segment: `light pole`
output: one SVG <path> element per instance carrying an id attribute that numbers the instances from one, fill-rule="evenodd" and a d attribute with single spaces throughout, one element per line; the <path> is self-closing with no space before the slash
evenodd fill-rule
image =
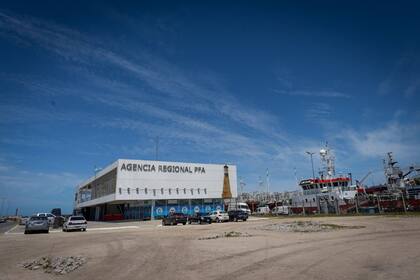
<path id="1" fill-rule="evenodd" d="M 313 155 L 316 153 L 307 151 L 306 152 L 309 156 L 310 154 L 311 162 L 313 177 L 313 179 L 315 179 L 314 170 L 313 159 Z"/>

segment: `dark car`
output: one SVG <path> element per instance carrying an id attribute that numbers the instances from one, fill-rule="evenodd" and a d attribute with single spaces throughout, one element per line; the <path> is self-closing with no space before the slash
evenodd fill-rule
<path id="1" fill-rule="evenodd" d="M 162 219 L 162 225 L 176 225 L 180 223 L 181 223 L 184 225 L 186 224 L 188 220 L 188 216 L 182 213 L 170 213 L 170 214 Z"/>
<path id="2" fill-rule="evenodd" d="M 228 211 L 229 219 L 229 221 L 233 221 L 237 222 L 239 220 L 246 221 L 248 219 L 248 215 L 245 211 L 239 210 L 231 210 L 233 211 Z"/>
<path id="3" fill-rule="evenodd" d="M 194 223 L 200 223 L 198 224 L 206 223 L 210 224 L 212 223 L 212 219 L 211 218 L 208 214 L 200 213 L 195 213 L 188 218 L 188 222 L 189 224 Z"/>

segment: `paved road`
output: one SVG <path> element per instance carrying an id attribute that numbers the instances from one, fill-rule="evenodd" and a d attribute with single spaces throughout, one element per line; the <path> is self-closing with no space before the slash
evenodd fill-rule
<path id="1" fill-rule="evenodd" d="M 81 255 L 87 257 L 87 264 L 82 268 L 67 275 L 60 276 L 60 279 L 156 279 L 239 279 L 243 280 L 260 279 L 408 279 L 416 279 L 420 273 L 420 218 L 386 217 L 324 217 L 314 219 L 341 225 L 364 226 L 366 228 L 336 230 L 331 232 L 303 233 L 266 231 L 261 229 L 261 225 L 290 221 L 297 219 L 262 220 L 234 223 L 164 227 L 151 223 L 144 226 L 117 229 L 113 230 L 107 229 L 95 231 L 30 235 L 16 234 L 0 235 L 0 251 L 6 253 L 0 254 L 1 279 L 57 279 L 56 275 L 46 274 L 41 271 L 29 271 L 17 266 L 23 261 L 47 255 L 60 256 Z M 249 233 L 250 237 L 209 239 L 201 240 L 202 237 L 212 236 L 233 230 Z"/>
<path id="2" fill-rule="evenodd" d="M 4 223 L 0 223 L 0 234 L 4 233 L 11 229 L 12 228 L 16 225 L 16 222 L 8 221 Z"/>

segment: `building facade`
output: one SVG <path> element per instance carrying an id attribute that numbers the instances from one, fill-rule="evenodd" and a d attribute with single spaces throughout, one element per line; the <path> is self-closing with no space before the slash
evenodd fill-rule
<path id="1" fill-rule="evenodd" d="M 76 187 L 74 199 L 74 211 L 85 216 L 89 220 L 152 219 L 165 216 L 170 212 L 181 212 L 188 215 L 198 212 L 206 213 L 218 209 L 224 209 L 224 200 L 227 194 L 232 197 L 237 197 L 237 181 L 236 166 L 232 165 L 211 164 L 134 160 L 119 159 Z"/>

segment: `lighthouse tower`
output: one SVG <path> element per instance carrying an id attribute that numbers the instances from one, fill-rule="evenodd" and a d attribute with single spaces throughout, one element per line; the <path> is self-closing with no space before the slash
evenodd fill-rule
<path id="1" fill-rule="evenodd" d="M 223 187 L 222 198 L 224 199 L 228 199 L 232 198 L 232 196 L 229 179 L 228 167 L 226 164 L 224 167 L 224 176 Z"/>

